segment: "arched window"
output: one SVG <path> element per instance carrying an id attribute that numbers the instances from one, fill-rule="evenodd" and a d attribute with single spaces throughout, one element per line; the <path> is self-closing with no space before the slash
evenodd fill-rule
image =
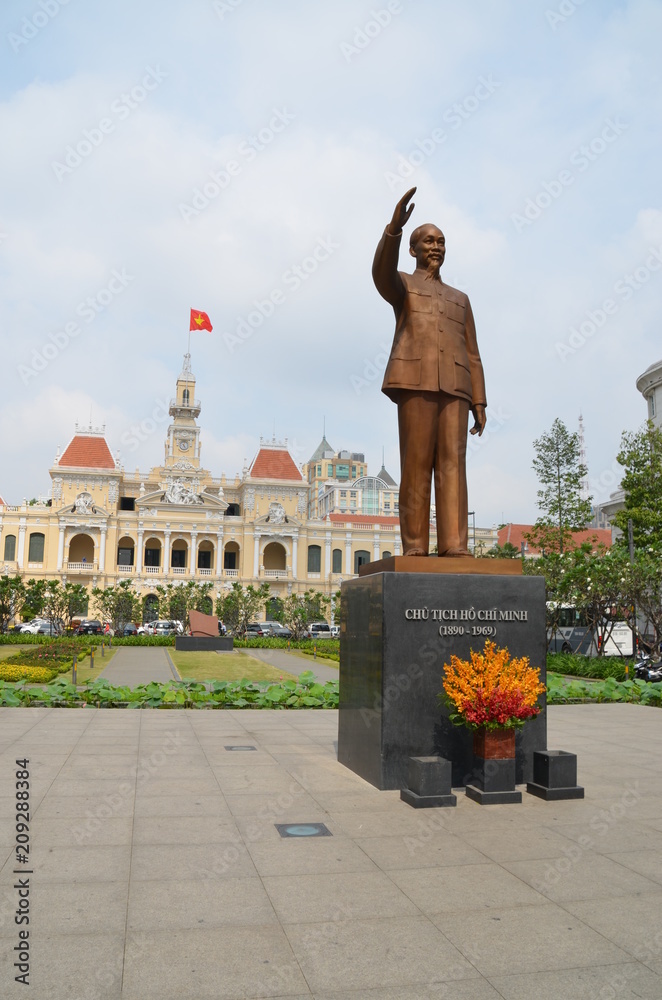
<path id="1" fill-rule="evenodd" d="M 240 516 L 240 505 L 237 503 L 230 503 L 225 513 L 225 517 L 234 516 Z"/>
<path id="2" fill-rule="evenodd" d="M 358 575 L 359 567 L 370 561 L 370 552 L 363 550 L 359 550 L 354 553 L 354 573 Z"/>
<path id="3" fill-rule="evenodd" d="M 143 599 L 143 621 L 148 622 L 158 619 L 159 613 L 159 599 L 157 595 L 153 594 L 148 594 Z"/>
<path id="4" fill-rule="evenodd" d="M 392 554 L 389 550 L 385 550 L 382 555 L 382 559 L 392 558 Z"/>
<path id="5" fill-rule="evenodd" d="M 317 573 L 321 572 L 321 547 L 318 545 L 308 545 L 308 573 L 312 572 Z"/>
<path id="6" fill-rule="evenodd" d="M 332 553 L 332 573 L 342 573 L 342 549 L 334 549 Z"/>
<path id="7" fill-rule="evenodd" d="M 30 534 L 29 541 L 28 562 L 43 563 L 44 555 L 44 547 L 45 537 L 43 533 L 39 532 L 34 532 Z"/>
<path id="8" fill-rule="evenodd" d="M 5 537 L 4 552 L 4 559 L 7 561 L 14 561 L 16 557 L 16 536 L 10 534 Z"/>
<path id="9" fill-rule="evenodd" d="M 189 400 L 190 396 L 188 387 L 183 390 L 183 405 L 188 406 L 189 404 Z"/>

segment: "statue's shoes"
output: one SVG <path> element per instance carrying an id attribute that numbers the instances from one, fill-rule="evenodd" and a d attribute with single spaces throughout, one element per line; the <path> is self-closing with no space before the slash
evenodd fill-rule
<path id="1" fill-rule="evenodd" d="M 472 553 L 468 549 L 458 548 L 451 548 L 439 554 L 441 558 L 442 557 L 463 557 L 465 556 L 472 557 Z"/>
<path id="2" fill-rule="evenodd" d="M 419 557 L 428 556 L 428 552 L 421 549 L 411 549 L 404 552 L 404 556 L 408 557 L 413 556 Z"/>

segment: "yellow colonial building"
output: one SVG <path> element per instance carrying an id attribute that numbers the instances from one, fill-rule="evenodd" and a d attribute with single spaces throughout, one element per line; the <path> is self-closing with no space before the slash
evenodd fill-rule
<path id="1" fill-rule="evenodd" d="M 139 595 L 146 598 L 158 584 L 212 581 L 216 597 L 237 580 L 245 585 L 268 582 L 275 597 L 314 588 L 330 595 L 365 562 L 401 553 L 398 514 L 386 512 L 381 502 L 368 514 L 334 503 L 319 503 L 321 479 L 327 480 L 322 494 L 328 490 L 328 468 L 303 473 L 283 442 L 261 440 L 256 456 L 240 476 L 215 478 L 202 464 L 198 419 L 202 405 L 195 395 L 195 380 L 187 353 L 169 409 L 171 421 L 166 434 L 164 462 L 147 472 L 127 473 L 108 448 L 103 429 L 79 428 L 50 470 L 51 486 L 48 498 L 16 506 L 0 501 L 0 573 L 38 579 L 44 578 L 83 583 L 90 589 L 132 580 Z M 358 479 L 365 479 L 366 463 L 354 461 Z M 352 484 L 351 473 L 341 488 Z"/>

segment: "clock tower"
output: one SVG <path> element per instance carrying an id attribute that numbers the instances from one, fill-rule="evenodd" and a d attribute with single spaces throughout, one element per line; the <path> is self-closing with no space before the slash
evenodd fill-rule
<path id="1" fill-rule="evenodd" d="M 195 399 L 195 377 L 192 372 L 190 354 L 186 353 L 184 357 L 183 367 L 176 384 L 176 397 L 170 401 L 169 414 L 173 419 L 168 429 L 165 445 L 165 469 L 176 467 L 179 470 L 200 470 L 200 429 L 197 425 L 196 420 L 200 413 L 201 406 L 199 401 Z"/>

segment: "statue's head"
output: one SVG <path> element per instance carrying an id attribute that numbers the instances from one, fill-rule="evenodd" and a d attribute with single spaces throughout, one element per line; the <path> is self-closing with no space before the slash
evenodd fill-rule
<path id="1" fill-rule="evenodd" d="M 444 262 L 445 254 L 445 238 L 443 232 L 433 224 L 423 224 L 415 229 L 411 234 L 409 252 L 416 260 L 418 268 L 425 270 L 434 275 L 438 274 L 440 268 Z"/>

